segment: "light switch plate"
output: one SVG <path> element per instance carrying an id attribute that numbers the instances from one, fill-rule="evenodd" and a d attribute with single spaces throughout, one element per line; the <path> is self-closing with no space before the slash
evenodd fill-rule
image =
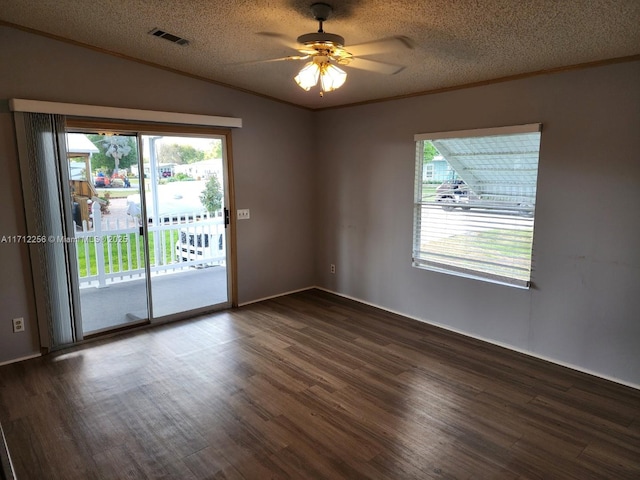
<path id="1" fill-rule="evenodd" d="M 240 220 L 246 219 L 250 219 L 250 210 L 248 209 L 238 209 L 237 212 L 237 219 Z"/>

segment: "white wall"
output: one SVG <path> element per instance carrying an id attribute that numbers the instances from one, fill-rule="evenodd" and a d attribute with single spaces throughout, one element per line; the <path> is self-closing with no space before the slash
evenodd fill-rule
<path id="1" fill-rule="evenodd" d="M 243 118 L 243 128 L 232 132 L 236 207 L 251 209 L 251 219 L 237 223 L 239 302 L 244 302 L 314 285 L 313 247 L 314 241 L 314 223 L 310 215 L 313 183 L 312 165 L 308 150 L 311 139 L 312 112 L 79 47 L 5 27 L 0 26 L 0 163 L 2 170 L 0 178 L 0 236 L 25 234 L 25 222 L 12 117 L 7 107 L 7 99 L 19 98 L 236 117 Z M 0 363 L 39 352 L 27 249 L 24 245 L 0 244 Z M 27 332 L 12 334 L 11 319 L 19 316 L 26 317 Z"/>
<path id="2" fill-rule="evenodd" d="M 319 241 L 316 259 L 319 286 L 420 319 L 628 383 L 640 384 L 640 61 L 557 74 L 389 102 L 319 112 L 313 121 L 332 130 L 332 140 L 324 146 L 317 170 Z M 534 246 L 533 289 L 527 291 L 411 268 L 413 188 L 415 152 L 413 134 L 420 133 L 533 123 L 543 122 Z M 329 263 L 336 263 L 337 274 L 329 274 Z"/>

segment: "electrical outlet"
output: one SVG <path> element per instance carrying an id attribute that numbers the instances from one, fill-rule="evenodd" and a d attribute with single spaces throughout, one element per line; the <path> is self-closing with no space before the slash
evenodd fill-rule
<path id="1" fill-rule="evenodd" d="M 336 272 L 336 268 L 335 264 L 331 264 L 330 267 L 330 272 L 331 274 L 335 274 Z"/>
<path id="2" fill-rule="evenodd" d="M 240 220 L 246 219 L 250 219 L 250 210 L 248 209 L 238 209 L 237 212 L 237 219 Z"/>
<path id="3" fill-rule="evenodd" d="M 24 324 L 24 320 L 23 316 L 18 318 L 14 318 L 13 321 L 13 332 L 16 333 L 24 331 L 25 327 Z"/>

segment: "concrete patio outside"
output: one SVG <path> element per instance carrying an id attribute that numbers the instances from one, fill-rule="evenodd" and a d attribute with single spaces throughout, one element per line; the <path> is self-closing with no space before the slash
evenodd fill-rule
<path id="1" fill-rule="evenodd" d="M 151 290 L 153 314 L 155 318 L 177 313 L 193 310 L 228 302 L 227 281 L 227 270 L 225 266 L 214 266 L 205 268 L 191 268 L 187 270 L 156 274 L 151 275 Z M 86 335 L 124 326 L 144 322 L 148 319 L 146 289 L 146 282 L 144 278 L 110 282 L 105 288 L 87 287 L 80 287 L 80 298 L 83 334 Z M 109 213 L 103 216 L 101 221 L 103 233 L 110 233 L 118 221 L 122 226 L 128 226 L 133 219 L 126 213 L 127 207 L 126 198 L 115 198 L 110 200 Z"/>
<path id="2" fill-rule="evenodd" d="M 151 283 L 152 303 L 154 318 L 224 303 L 228 301 L 227 284 L 227 269 L 223 266 L 212 267 L 152 276 Z M 146 299 L 146 283 L 144 278 L 110 284 L 107 288 L 88 287 L 80 289 L 82 321 L 84 335 L 145 321 L 148 317 Z"/>

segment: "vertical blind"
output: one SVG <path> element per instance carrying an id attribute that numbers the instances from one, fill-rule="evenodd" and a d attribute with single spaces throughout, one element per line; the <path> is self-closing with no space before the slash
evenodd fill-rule
<path id="1" fill-rule="evenodd" d="M 77 332 L 74 323 L 74 317 L 68 243 L 63 240 L 68 232 L 70 206 L 64 199 L 69 198 L 64 133 L 64 117 L 56 115 L 14 112 L 18 145 L 21 178 L 25 202 L 26 220 L 32 271 L 41 344 L 45 349 L 72 343 L 76 340 Z"/>
<path id="2" fill-rule="evenodd" d="M 413 261 L 414 266 L 528 288 L 531 276 L 532 251 L 540 138 L 540 124 L 503 128 L 416 135 L 416 160 Z"/>

